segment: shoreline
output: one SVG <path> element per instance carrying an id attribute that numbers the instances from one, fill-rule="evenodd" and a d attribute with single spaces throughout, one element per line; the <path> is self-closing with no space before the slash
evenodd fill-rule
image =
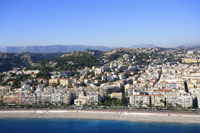
<path id="1" fill-rule="evenodd" d="M 108 111 L 96 110 L 6 110 L 0 110 L 0 119 L 7 118 L 34 118 L 32 119 L 43 118 L 52 119 L 56 118 L 61 119 L 59 118 L 68 119 L 79 119 L 100 120 L 111 120 L 122 121 L 141 122 L 145 122 L 166 123 L 173 123 L 194 124 L 200 124 L 200 114 L 182 113 L 161 112 L 146 112 L 126 111 L 112 111 L 106 110 Z"/>

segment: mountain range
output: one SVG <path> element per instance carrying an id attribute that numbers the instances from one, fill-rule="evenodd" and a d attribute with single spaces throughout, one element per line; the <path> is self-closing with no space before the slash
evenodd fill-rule
<path id="1" fill-rule="evenodd" d="M 6 47 L 4 52 L 11 53 L 20 53 L 24 52 L 37 53 L 42 53 L 59 52 L 65 52 L 80 51 L 84 51 L 88 49 L 93 50 L 98 50 L 103 51 L 110 50 L 111 48 L 103 46 L 93 46 L 77 45 L 48 45 L 46 46 L 26 46 L 20 47 L 14 46 L 10 47 Z"/>
<path id="2" fill-rule="evenodd" d="M 93 50 L 106 51 L 112 49 L 112 48 L 104 46 L 96 46 L 78 45 L 49 45 L 45 46 L 26 46 L 18 47 L 20 46 L 4 47 L 0 47 L 0 52 L 13 53 L 21 53 L 25 52 L 36 53 L 48 53 L 63 52 L 63 53 L 75 51 L 84 51 L 88 49 Z M 139 44 L 137 45 L 133 45 L 127 48 L 154 48 L 159 46 L 152 44 Z M 193 49 L 200 48 L 200 44 L 190 44 L 186 45 L 182 45 L 174 48 L 190 49 Z"/>
<path id="3" fill-rule="evenodd" d="M 176 48 L 189 49 L 195 49 L 200 48 L 200 44 L 185 44 L 187 45 L 182 45 Z"/>
<path id="4" fill-rule="evenodd" d="M 158 47 L 156 45 L 152 44 L 137 44 L 139 45 L 135 45 L 128 47 L 131 48 L 151 48 Z"/>

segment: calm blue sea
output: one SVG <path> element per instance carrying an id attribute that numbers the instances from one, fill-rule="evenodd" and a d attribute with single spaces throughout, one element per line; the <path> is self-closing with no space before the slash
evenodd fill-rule
<path id="1" fill-rule="evenodd" d="M 67 119 L 0 119 L 0 133 L 53 133 L 71 133 L 69 132 L 78 133 L 113 133 L 111 132 L 120 133 L 128 132 L 135 133 L 140 133 L 144 132 L 153 133 L 200 133 L 200 125 L 196 124 L 174 124 L 158 123 L 154 123 L 132 122 L 113 121 L 99 120 L 87 120 Z"/>

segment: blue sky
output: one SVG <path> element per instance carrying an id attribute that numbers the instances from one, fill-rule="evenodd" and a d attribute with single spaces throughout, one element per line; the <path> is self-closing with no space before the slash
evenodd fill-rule
<path id="1" fill-rule="evenodd" d="M 121 46 L 128 46 L 146 43 L 155 44 L 160 46 L 171 47 L 184 44 L 200 43 L 200 0 L 0 0 L 0 46 L 13 46 L 36 45 L 42 45 L 65 44 L 74 45 L 78 44 L 83 45 L 100 45 L 116 47 Z"/>

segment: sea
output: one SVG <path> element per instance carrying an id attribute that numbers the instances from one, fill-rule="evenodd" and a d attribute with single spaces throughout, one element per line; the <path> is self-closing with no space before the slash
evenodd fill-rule
<path id="1" fill-rule="evenodd" d="M 135 122 L 122 121 L 100 120 L 92 120 L 70 119 L 0 119 L 0 133 L 127 133 L 160 133 L 200 133 L 200 125 L 196 124 L 189 124 L 157 123 Z"/>

